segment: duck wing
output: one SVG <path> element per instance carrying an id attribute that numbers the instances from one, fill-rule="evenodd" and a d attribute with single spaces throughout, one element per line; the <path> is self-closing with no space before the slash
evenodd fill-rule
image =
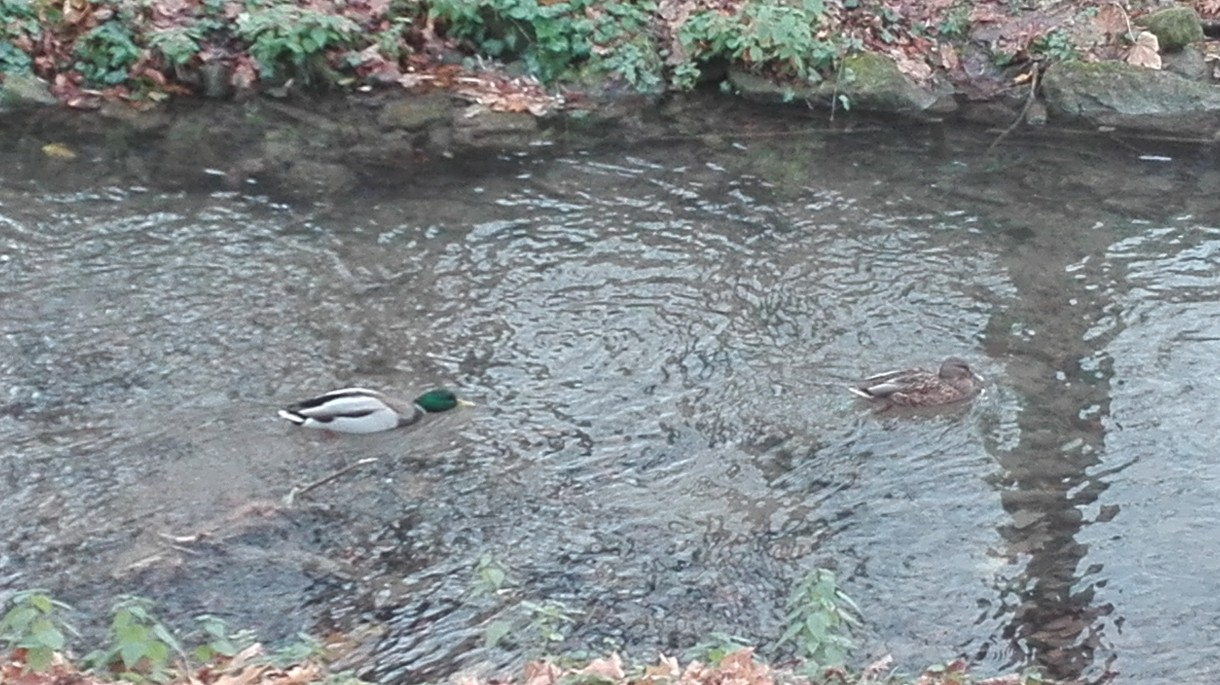
<path id="1" fill-rule="evenodd" d="M 856 394 L 871 398 L 884 398 L 899 393 L 909 392 L 926 386 L 931 378 L 930 372 L 920 369 L 909 369 L 881 373 L 870 376 L 857 385 L 853 390 Z"/>
<path id="2" fill-rule="evenodd" d="M 330 392 L 290 405 L 281 413 L 302 419 L 312 419 L 324 422 L 340 418 L 357 418 L 392 409 L 384 396 L 377 392 L 362 388 L 346 388 Z"/>

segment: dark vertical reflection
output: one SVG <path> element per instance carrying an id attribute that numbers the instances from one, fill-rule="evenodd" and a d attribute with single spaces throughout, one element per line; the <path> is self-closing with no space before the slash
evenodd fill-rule
<path id="1" fill-rule="evenodd" d="M 1076 539 L 1086 525 L 1110 521 L 1119 506 L 1101 507 L 1099 520 L 1085 520 L 1083 512 L 1107 490 L 1109 478 L 1122 467 L 1105 466 L 1105 423 L 1110 411 L 1113 363 L 1100 352 L 1123 328 L 1110 327 L 1104 335 L 1088 335 L 1114 306 L 1115 290 L 1085 286 L 1102 278 L 1096 274 L 1081 278 L 1077 265 L 1094 269 L 1115 237 L 1104 229 L 1091 232 L 1092 239 L 1066 245 L 1054 227 L 1084 220 L 1083 216 L 1061 215 L 1021 235 L 1026 239 L 1008 255 L 1013 282 L 1020 294 L 1008 309 L 996 313 L 988 327 L 988 352 L 1006 361 L 1010 388 L 1024 398 L 1019 417 L 1020 439 L 1015 448 L 995 454 L 1003 469 L 994 482 L 1010 521 L 998 528 L 1006 557 L 1021 571 L 999 581 L 995 605 L 987 607 L 987 615 L 1007 621 L 998 635 L 978 650 L 979 659 L 997 648 L 1004 663 L 1034 665 L 1051 678 L 1073 679 L 1105 670 L 1111 657 L 1096 665 L 1097 651 L 1104 646 L 1104 618 L 1115 610 L 1109 603 L 1095 603 L 1095 590 L 1104 585 L 1099 568 L 1084 567 L 1089 547 Z"/>

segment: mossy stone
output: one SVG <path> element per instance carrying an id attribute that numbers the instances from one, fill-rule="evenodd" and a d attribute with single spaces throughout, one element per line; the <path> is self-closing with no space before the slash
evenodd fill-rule
<path id="1" fill-rule="evenodd" d="M 1145 27 L 1157 37 L 1162 51 L 1175 51 L 1181 49 L 1187 45 L 1204 39 L 1202 24 L 1199 16 L 1193 8 L 1185 7 L 1173 7 L 1151 13 L 1137 20 L 1137 23 Z"/>

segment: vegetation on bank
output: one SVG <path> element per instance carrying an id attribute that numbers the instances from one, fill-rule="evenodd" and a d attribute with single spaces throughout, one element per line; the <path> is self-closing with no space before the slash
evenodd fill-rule
<path id="1" fill-rule="evenodd" d="M 310 637 L 270 651 L 249 631 L 234 630 L 216 616 L 198 616 L 195 629 L 179 636 L 158 618 L 149 599 L 123 596 L 115 605 L 104 643 L 80 658 L 71 658 L 70 638 L 80 636 L 66 619 L 72 608 L 39 589 L 14 594 L 0 621 L 0 683 L 43 685 L 69 682 L 84 685 L 118 682 L 205 685 L 304 685 L 318 683 L 358 685 L 363 682 L 350 673 L 332 673 L 326 663 L 340 654 Z M 859 608 L 838 588 L 834 574 L 821 568 L 810 573 L 793 592 L 786 607 L 786 630 L 773 647 L 786 650 L 793 656 L 784 668 L 771 667 L 754 658 L 754 650 L 727 636 L 713 635 L 686 654 L 686 663 L 662 654 L 653 664 L 627 665 L 616 655 L 591 660 L 552 654 L 526 664 L 519 675 L 458 675 L 452 680 L 460 685 L 542 685 L 592 683 L 612 685 L 770 685 L 774 683 L 868 685 L 911 683 L 918 685 L 1031 685 L 1048 682 L 1033 676 L 1014 675 L 974 680 L 961 660 L 928 669 L 917 677 L 899 677 L 886 657 L 855 673 L 845 667 L 852 644 L 850 633 L 860 622 Z M 523 602 L 515 605 L 524 620 L 498 619 L 484 627 L 487 647 L 509 640 L 521 653 L 533 653 L 526 641 L 547 648 L 562 639 L 562 625 L 572 615 L 561 603 L 534 604 Z M 470 598 L 510 598 L 514 594 L 505 570 L 486 558 L 477 567 Z"/>
<path id="2" fill-rule="evenodd" d="M 548 87 L 573 85 L 647 92 L 690 89 L 703 82 L 716 81 L 731 64 L 782 81 L 815 83 L 840 71 L 843 57 L 859 50 L 885 53 L 917 81 L 936 69 L 951 72 L 958 67 L 958 46 L 984 38 L 996 63 L 1072 58 L 1095 46 L 1090 19 L 1125 9 L 1107 0 L 1056 2 L 1049 0 L 921 0 L 913 3 L 894 0 L 0 0 L 0 73 L 7 79 L 36 75 L 51 84 L 52 93 L 69 105 L 88 107 L 110 98 L 149 103 L 179 92 L 220 96 L 285 85 L 320 87 L 474 87 L 504 91 L 526 88 L 525 75 Z M 1220 12 L 1220 1 L 1197 0 L 1203 14 Z M 1106 19 L 1107 30 L 1123 25 L 1124 16 Z M 978 35 L 976 27 L 1003 28 Z"/>

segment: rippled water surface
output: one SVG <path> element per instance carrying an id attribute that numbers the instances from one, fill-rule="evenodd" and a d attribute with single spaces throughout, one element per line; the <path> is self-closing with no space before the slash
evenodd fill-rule
<path id="1" fill-rule="evenodd" d="M 855 657 L 860 663 L 889 652 L 908 670 L 961 655 L 986 672 L 1030 664 L 1054 675 L 1135 682 L 1204 682 L 1215 674 L 1220 470 L 1214 451 L 1220 329 L 1220 176 L 1209 161 L 1142 142 L 1014 140 L 987 154 L 990 133 L 925 130 L 836 131 L 747 129 L 727 119 L 717 136 L 590 150 L 577 146 L 442 166 L 434 174 L 312 205 L 214 189 L 167 190 L 118 182 L 81 162 L 25 161 L 0 184 L 1 372 L 0 590 L 47 586 L 97 625 L 121 592 L 149 595 L 177 627 L 208 611 L 272 637 L 339 632 L 361 645 L 351 660 L 369 676 L 411 683 L 481 663 L 504 665 L 542 649 L 622 650 L 640 657 L 689 649 L 714 632 L 736 635 L 778 658 L 786 596 L 811 568 L 830 567 L 866 614 Z M 275 419 L 278 405 L 338 386 L 366 385 L 409 395 L 435 383 L 451 386 L 480 406 L 436 416 L 412 430 L 328 440 Z M 873 414 L 840 388 L 844 381 L 903 364 L 933 365 L 948 354 L 965 357 L 988 380 L 986 393 L 971 405 L 920 415 Z M 500 595 L 476 594 L 479 559 L 500 563 L 511 580 Z M 499 620 L 513 625 L 501 647 L 482 649 L 486 629 Z M 284 494 L 375 457 L 284 506 Z M 546 648 L 540 640 L 548 625 L 565 639 Z M 1140 150 L 1174 157 L 1172 162 L 1140 161 Z"/>

